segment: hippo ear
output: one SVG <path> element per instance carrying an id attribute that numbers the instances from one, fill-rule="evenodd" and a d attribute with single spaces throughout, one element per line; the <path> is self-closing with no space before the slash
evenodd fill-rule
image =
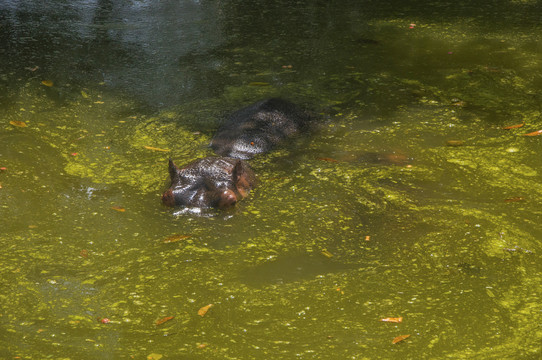
<path id="1" fill-rule="evenodd" d="M 256 179 L 254 174 L 248 164 L 241 160 L 238 160 L 235 164 L 232 173 L 232 179 L 241 195 L 245 197 L 250 189 L 254 187 L 256 183 Z"/>
<path id="2" fill-rule="evenodd" d="M 232 170 L 232 178 L 235 183 L 237 183 L 240 178 L 243 174 L 244 172 L 244 168 L 243 164 L 241 160 L 237 160 Z"/>
<path id="3" fill-rule="evenodd" d="M 178 173 L 180 169 L 176 166 L 172 159 L 170 157 L 169 162 L 169 168 L 170 178 L 173 184 L 178 178 Z"/>

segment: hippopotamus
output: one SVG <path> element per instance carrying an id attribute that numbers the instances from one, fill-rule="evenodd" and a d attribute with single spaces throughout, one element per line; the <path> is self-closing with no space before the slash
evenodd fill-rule
<path id="1" fill-rule="evenodd" d="M 206 157 L 192 162 L 182 168 L 177 167 L 173 161 L 169 159 L 169 171 L 172 185 L 162 194 L 162 202 L 168 206 L 180 206 L 203 209 L 210 208 L 228 209 L 234 206 L 238 201 L 247 196 L 251 189 L 255 186 L 256 178 L 251 168 L 245 161 L 229 157 Z"/>
<path id="2" fill-rule="evenodd" d="M 283 140 L 301 132 L 306 129 L 311 116 L 306 112 L 291 102 L 277 98 L 263 100 L 237 111 L 230 115 L 212 139 L 210 146 L 218 155 L 242 159 L 250 159 L 259 154 L 268 152 Z"/>

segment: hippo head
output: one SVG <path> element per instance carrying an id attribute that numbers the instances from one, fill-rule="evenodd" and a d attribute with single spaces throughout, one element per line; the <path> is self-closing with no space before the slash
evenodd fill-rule
<path id="1" fill-rule="evenodd" d="M 247 163 L 242 160 L 224 157 L 207 157 L 193 162 L 182 168 L 177 167 L 173 161 L 169 159 L 169 170 L 171 181 L 171 187 L 162 194 L 162 201 L 165 205 L 173 207 L 179 206 L 204 209 L 211 208 L 227 209 L 233 207 L 238 201 L 247 196 L 250 190 L 254 187 L 256 179 L 254 174 Z"/>

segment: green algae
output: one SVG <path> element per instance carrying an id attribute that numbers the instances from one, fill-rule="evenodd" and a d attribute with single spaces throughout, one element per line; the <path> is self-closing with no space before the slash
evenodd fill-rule
<path id="1" fill-rule="evenodd" d="M 13 211 L 7 229 L 17 228 L 1 237 L 9 246 L 0 255 L 4 292 L 0 296 L 5 347 L 19 356 L 85 358 L 111 356 L 122 358 L 159 353 L 169 357 L 233 358 L 410 358 L 486 358 L 534 357 L 540 354 L 540 267 L 538 263 L 541 183 L 538 139 L 520 135 L 541 128 L 534 78 L 523 75 L 541 67 L 536 53 L 507 48 L 522 34 L 489 34 L 478 40 L 468 34 L 469 24 L 418 24 L 407 54 L 400 44 L 405 38 L 381 46 L 391 55 L 382 60 L 383 65 L 399 59 L 439 71 L 437 77 L 418 70 L 412 78 L 403 71 L 350 69 L 310 82 L 273 83 L 286 70 L 260 67 L 240 74 L 240 84 L 227 86 L 221 98 L 195 101 L 150 116 L 131 111 L 132 105 L 118 99 L 75 99 L 59 113 L 43 114 L 35 110 L 48 105 L 48 99 L 34 94 L 31 85 L 23 87 L 20 108 L 5 118 L 28 122 L 28 129 L 4 128 L 10 135 L 21 134 L 10 158 L 23 159 L 28 168 L 9 163 L 14 178 L 1 177 L 4 209 Z M 212 154 L 206 146 L 223 115 L 257 98 L 291 93 L 318 100 L 324 108 L 332 104 L 339 113 L 327 114 L 330 122 L 312 135 L 251 161 L 261 184 L 233 212 L 208 219 L 161 212 L 158 198 L 146 200 L 143 195 L 157 192 L 166 182 L 168 156 L 181 163 Z M 526 68 L 481 65 L 466 58 L 454 59 L 466 51 L 478 56 L 488 49 L 488 56 L 503 55 L 502 64 L 515 58 Z M 402 153 L 408 160 L 398 163 L 372 162 L 365 153 Z M 376 23 L 394 34 L 409 24 L 401 19 Z M 190 241 L 168 244 L 160 241 L 171 233 L 191 234 Z M 404 323 L 391 327 L 377 320 L 388 315 L 404 316 Z M 39 204 L 41 215 L 26 213 L 20 203 Z M 112 201 L 127 203 L 126 213 L 109 212 Z M 203 318 L 197 315 L 198 308 L 211 302 L 216 306 Z M 413 336 L 395 347 L 390 341 L 403 332 Z M 88 195 L 85 189 L 102 184 L 108 192 Z M 153 324 L 159 318 L 172 315 L 177 317 L 160 328 Z M 369 66 L 353 51 L 350 60 L 357 67 Z M 526 121 L 524 128 L 506 131 L 499 127 Z M 273 51 L 244 51 L 273 59 Z M 464 146 L 445 146 L 450 139 L 464 140 Z M 48 172 L 70 175 L 57 181 Z M 422 56 L 426 48 L 442 57 Z M 273 84 L 266 87 L 249 86 L 257 81 Z M 440 69 L 443 59 L 450 59 L 450 65 Z M 40 146 L 27 146 L 35 136 Z M 30 192 L 33 202 L 21 201 Z M 110 325 L 96 320 L 108 317 Z M 16 191 L 17 180 L 25 192 Z"/>

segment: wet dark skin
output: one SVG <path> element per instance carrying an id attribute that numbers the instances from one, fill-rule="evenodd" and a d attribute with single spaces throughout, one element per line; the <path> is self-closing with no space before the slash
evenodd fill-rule
<path id="1" fill-rule="evenodd" d="M 170 159 L 169 166 L 171 186 L 162 196 L 162 202 L 168 206 L 180 206 L 203 209 L 208 208 L 228 209 L 234 206 L 238 201 L 247 196 L 250 190 L 255 186 L 256 180 L 254 173 L 249 166 L 243 159 L 249 159 L 259 154 L 268 152 L 284 140 L 293 136 L 306 129 L 310 116 L 303 110 L 296 105 L 286 100 L 275 98 L 263 100 L 241 109 L 230 115 L 219 129 L 210 144 L 219 157 L 209 157 L 197 160 L 180 169 Z"/>
<path id="2" fill-rule="evenodd" d="M 232 114 L 228 118 L 219 129 L 211 142 L 211 146 L 218 155 L 227 156 L 242 159 L 250 159 L 259 154 L 268 152 L 284 140 L 306 130 L 311 117 L 308 113 L 289 101 L 277 98 L 271 98 L 256 103 L 239 110 Z"/>
<path id="3" fill-rule="evenodd" d="M 182 168 L 177 167 L 173 161 L 169 159 L 169 170 L 171 181 L 171 187 L 162 194 L 162 201 L 165 205 L 173 207 L 182 206 L 196 208 L 212 208 L 227 209 L 233 207 L 238 201 L 247 196 L 251 189 L 255 186 L 256 180 L 254 173 L 247 163 L 239 159 L 224 157 L 207 157 L 193 162 Z"/>

